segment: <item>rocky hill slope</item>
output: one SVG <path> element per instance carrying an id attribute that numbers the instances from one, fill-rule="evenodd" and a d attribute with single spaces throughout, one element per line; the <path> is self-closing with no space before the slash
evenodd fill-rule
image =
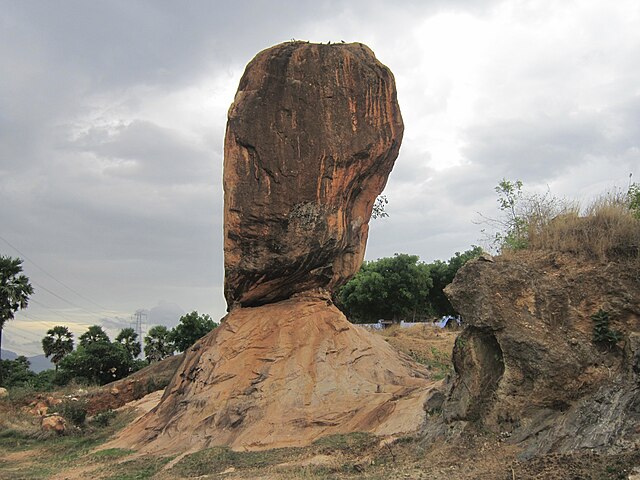
<path id="1" fill-rule="evenodd" d="M 468 326 L 456 341 L 453 357 L 456 375 L 443 408 L 447 422 L 477 422 L 525 447 L 522 458 L 549 452 L 566 452 L 588 448 L 612 453 L 640 447 L 640 277 L 635 261 L 593 262 L 565 254 L 524 252 L 506 257 L 470 262 L 461 269 L 447 292 L 453 304 L 463 314 Z M 610 320 L 609 332 L 617 332 L 618 341 L 606 341 L 601 334 L 595 335 L 595 318 L 604 312 Z"/>

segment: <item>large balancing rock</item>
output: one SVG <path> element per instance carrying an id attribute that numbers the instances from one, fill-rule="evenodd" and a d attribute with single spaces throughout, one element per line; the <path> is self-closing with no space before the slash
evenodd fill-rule
<path id="1" fill-rule="evenodd" d="M 403 126 L 392 73 L 377 60 L 369 48 L 359 43 L 325 45 L 289 41 L 260 52 L 247 66 L 229 113 L 225 142 L 224 179 L 225 203 L 225 295 L 229 305 L 254 306 L 289 298 L 292 294 L 319 287 L 331 290 L 347 281 L 359 268 L 363 258 L 373 204 L 385 185 L 398 153 L 403 133 Z"/>

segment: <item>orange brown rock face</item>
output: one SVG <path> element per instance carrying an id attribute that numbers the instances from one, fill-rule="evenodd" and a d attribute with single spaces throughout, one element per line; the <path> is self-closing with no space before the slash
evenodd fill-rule
<path id="1" fill-rule="evenodd" d="M 262 51 L 247 66 L 229 113 L 225 142 L 224 179 L 225 201 L 225 295 L 229 306 L 254 306 L 289 298 L 292 294 L 316 288 L 332 289 L 346 282 L 360 267 L 364 254 L 373 203 L 384 187 L 398 153 L 403 133 L 403 126 L 392 73 L 377 60 L 370 49 L 360 43 L 329 45 L 290 42 Z"/>

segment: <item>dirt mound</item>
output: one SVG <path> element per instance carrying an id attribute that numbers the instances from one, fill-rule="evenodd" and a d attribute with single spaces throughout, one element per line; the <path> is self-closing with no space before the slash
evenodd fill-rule
<path id="1" fill-rule="evenodd" d="M 228 445 L 235 449 L 246 450 L 305 445 L 324 435 L 360 431 L 386 435 L 411 432 L 419 428 L 425 420 L 423 405 L 431 384 L 426 371 L 392 349 L 383 339 L 349 323 L 326 296 L 304 295 L 270 305 L 233 310 L 219 327 L 189 350 L 185 361 L 167 389 L 159 406 L 139 421 L 127 428 L 111 446 L 139 449 L 144 452 L 163 453 L 198 450 L 217 445 Z"/>
<path id="2" fill-rule="evenodd" d="M 447 292 L 454 306 L 461 312 L 468 326 L 457 340 L 454 350 L 454 363 L 457 374 L 444 407 L 447 421 L 476 421 L 508 438 L 510 442 L 526 445 L 523 457 L 552 452 L 564 453 L 584 448 L 613 452 L 637 448 L 640 444 L 640 278 L 636 269 L 625 263 L 607 263 L 587 262 L 568 255 L 523 253 L 489 262 L 480 260 L 470 262 L 461 269 Z M 610 320 L 609 330 L 620 340 L 608 342 L 594 335 L 596 324 L 593 318 L 604 312 Z"/>

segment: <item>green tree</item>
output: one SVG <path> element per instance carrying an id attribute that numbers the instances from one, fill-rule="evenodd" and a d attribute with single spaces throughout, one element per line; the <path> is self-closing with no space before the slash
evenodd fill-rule
<path id="1" fill-rule="evenodd" d="M 144 339 L 145 346 L 144 349 L 145 357 L 150 363 L 161 360 L 174 354 L 175 348 L 171 338 L 171 333 L 165 326 L 154 326 L 149 331 L 147 335 Z"/>
<path id="2" fill-rule="evenodd" d="M 133 360 L 141 353 L 141 346 L 138 340 L 138 336 L 133 328 L 123 328 L 120 333 L 116 336 L 115 341 L 123 345 Z"/>
<path id="3" fill-rule="evenodd" d="M 397 254 L 393 257 L 382 258 L 371 262 L 365 262 L 359 272 L 346 284 L 339 291 L 337 295 L 337 303 L 352 321 L 361 322 L 374 321 L 381 318 L 396 321 L 425 311 L 428 305 L 427 296 L 432 283 L 427 265 L 418 261 L 420 257 L 413 255 Z"/>
<path id="4" fill-rule="evenodd" d="M 6 322 L 14 318 L 15 312 L 28 306 L 28 302 L 29 296 L 33 294 L 33 289 L 29 281 L 28 277 L 22 274 L 22 260 L 18 258 L 14 258 L 6 256 L 0 256 L 0 361 L 1 359 L 2 332 Z M 0 362 L 0 384 L 2 381 L 2 365 Z"/>
<path id="5" fill-rule="evenodd" d="M 22 386 L 32 383 L 36 376 L 34 372 L 30 370 L 30 361 L 24 356 L 19 356 L 14 360 L 1 360 L 1 367 L 4 372 L 4 377 L 0 385 L 7 388 Z"/>
<path id="6" fill-rule="evenodd" d="M 640 220 L 640 185 L 636 183 L 631 183 L 628 188 L 627 197 L 628 205 L 634 217 Z"/>
<path id="7" fill-rule="evenodd" d="M 192 312 L 184 315 L 180 318 L 179 324 L 171 331 L 171 339 L 175 346 L 177 351 L 181 352 L 187 349 L 202 337 L 218 326 L 218 324 L 212 320 L 208 314 L 199 315 L 197 311 Z"/>
<path id="8" fill-rule="evenodd" d="M 81 345 L 74 351 L 62 359 L 60 363 L 60 370 L 69 377 L 84 380 L 93 384 L 105 384 L 126 377 L 133 369 L 133 361 L 128 352 L 122 344 L 115 342 L 96 341 Z"/>
<path id="9" fill-rule="evenodd" d="M 429 265 L 430 275 L 434 284 L 428 294 L 428 299 L 432 312 L 438 316 L 458 314 L 453 307 L 444 293 L 444 288 L 452 282 L 458 270 L 469 260 L 479 257 L 482 253 L 482 248 L 474 245 L 471 249 L 462 253 L 458 252 L 446 262 L 437 260 Z"/>
<path id="10" fill-rule="evenodd" d="M 110 339 L 102 327 L 98 325 L 93 325 L 88 328 L 88 330 L 79 337 L 79 345 L 85 347 L 92 343 L 110 343 Z"/>
<path id="11" fill-rule="evenodd" d="M 56 373 L 58 370 L 58 364 L 64 357 L 73 351 L 74 344 L 73 339 L 73 335 L 66 326 L 56 326 L 49 330 L 42 341 L 42 345 L 44 353 L 47 358 L 51 357 L 51 361 L 54 363 Z"/>
<path id="12" fill-rule="evenodd" d="M 133 358 L 123 344 L 116 342 L 112 343 L 102 327 L 95 324 L 79 337 L 79 347 L 60 361 L 60 368 L 67 379 L 74 378 L 97 384 L 103 384 L 126 377 L 133 371 L 135 367 Z"/>

